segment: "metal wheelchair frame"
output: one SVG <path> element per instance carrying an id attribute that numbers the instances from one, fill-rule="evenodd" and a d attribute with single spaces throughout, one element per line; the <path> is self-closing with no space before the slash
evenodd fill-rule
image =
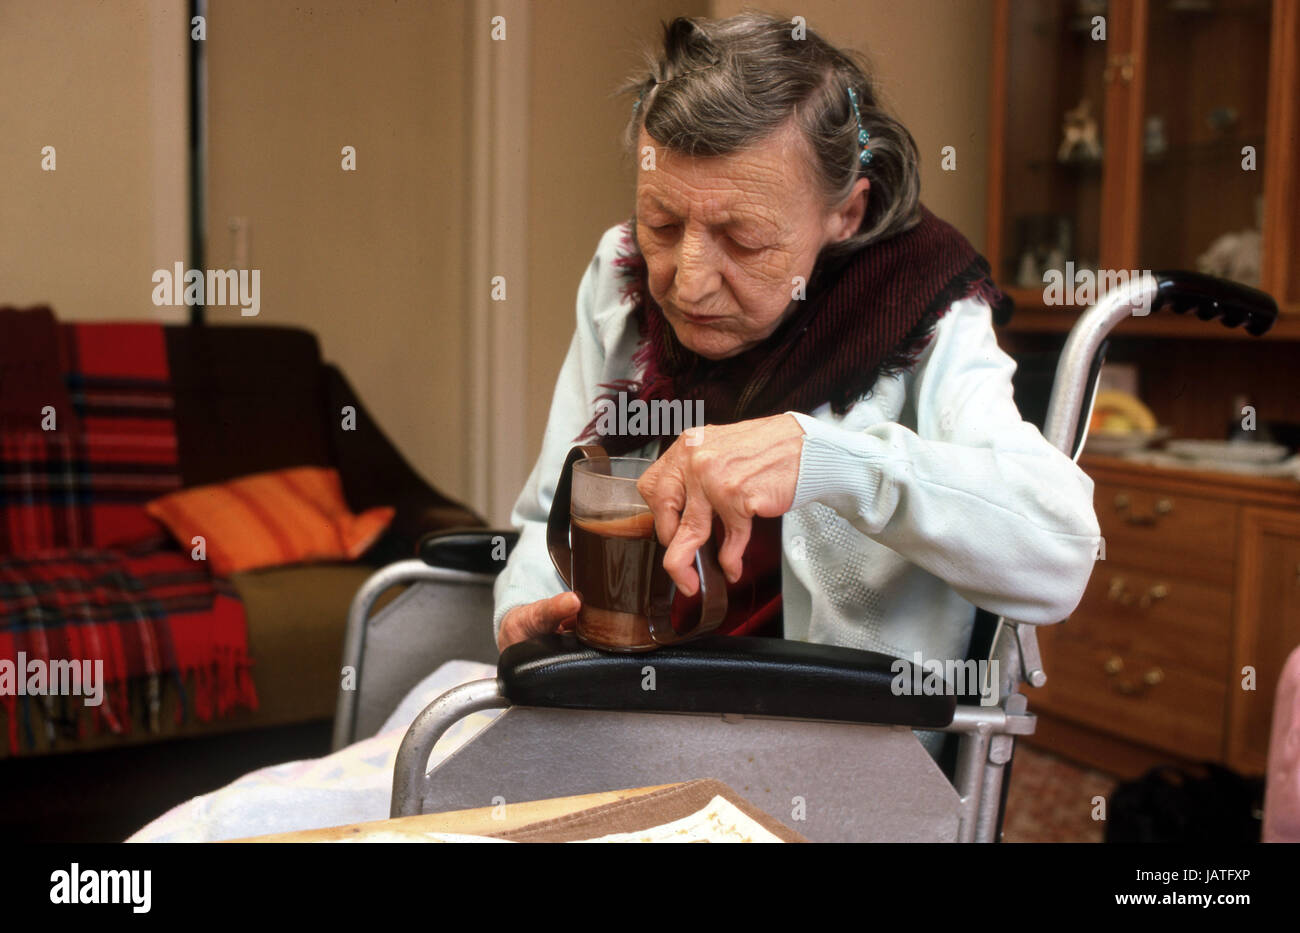
<path id="1" fill-rule="evenodd" d="M 955 769 L 949 780 L 911 732 L 914 723 L 821 720 L 715 709 L 634 711 L 547 694 L 546 706 L 511 705 L 519 677 L 498 676 L 455 687 L 431 703 L 411 725 L 396 757 L 392 816 L 492 804 L 495 799 L 524 800 L 706 777 L 727 781 L 760 806 L 775 792 L 779 819 L 785 800 L 817 800 L 817 815 L 791 824 L 813 840 L 938 840 L 987 842 L 999 839 L 1005 770 L 1013 758 L 1015 736 L 1033 734 L 1036 722 L 1019 685 L 1041 686 L 1046 680 L 1034 625 L 1000 618 L 986 660 L 998 661 L 997 705 L 954 704 L 949 721 L 936 730 L 958 735 Z M 1192 272 L 1146 274 L 1109 292 L 1074 324 L 1059 359 L 1042 434 L 1056 447 L 1076 460 L 1085 440 L 1094 395 L 1110 331 L 1128 317 L 1170 308 L 1263 335 L 1276 319 L 1276 302 L 1259 291 Z M 362 665 L 368 611 L 382 591 L 402 582 L 489 585 L 494 574 L 435 566 L 409 559 L 380 570 L 357 593 L 349 619 L 344 664 Z M 456 721 L 474 711 L 507 707 L 508 711 L 430 773 L 425 768 L 438 738 Z M 335 747 L 354 738 L 356 698 L 340 692 Z M 562 680 L 565 665 L 589 663 L 560 651 L 549 662 Z M 624 664 L 632 671 L 655 659 L 655 654 L 631 656 Z M 834 764 L 855 753 L 850 777 Z M 545 683 L 551 672 L 529 673 Z"/>

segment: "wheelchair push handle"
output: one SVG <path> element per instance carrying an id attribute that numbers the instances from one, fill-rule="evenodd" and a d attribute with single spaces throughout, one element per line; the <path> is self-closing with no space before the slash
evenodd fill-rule
<path id="1" fill-rule="evenodd" d="M 1276 301 L 1267 293 L 1245 285 L 1204 274 L 1185 271 L 1166 271 L 1152 273 L 1156 283 L 1155 295 L 1151 303 L 1152 310 L 1157 311 L 1167 307 L 1178 315 L 1194 312 L 1200 320 L 1218 319 L 1227 327 L 1243 326 L 1246 332 L 1254 336 L 1261 336 L 1271 328 L 1279 314 Z"/>
<path id="2" fill-rule="evenodd" d="M 1243 326 L 1252 336 L 1263 336 L 1278 318 L 1277 302 L 1266 293 L 1241 284 L 1198 273 L 1183 271 L 1145 273 L 1105 293 L 1096 304 L 1083 313 L 1069 333 L 1060 357 L 1043 428 L 1043 437 L 1068 456 L 1074 456 L 1083 445 L 1093 395 L 1108 345 L 1108 334 L 1130 317 L 1141 316 L 1167 308 L 1182 316 L 1192 312 L 1201 320 L 1219 319 L 1225 327 Z"/>

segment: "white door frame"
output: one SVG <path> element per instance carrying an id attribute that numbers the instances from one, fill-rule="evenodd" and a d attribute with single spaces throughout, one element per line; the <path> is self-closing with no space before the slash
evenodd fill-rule
<path id="1" fill-rule="evenodd" d="M 529 471 L 526 417 L 528 299 L 528 167 L 530 70 L 529 7 L 525 0 L 470 0 L 472 70 L 469 119 L 470 133 L 466 305 L 469 351 L 467 355 L 468 411 L 466 452 L 471 505 L 494 526 L 503 526 Z M 505 300 L 493 300 L 493 282 L 498 275 L 504 280 Z M 504 18 L 505 39 L 492 38 L 496 17 Z"/>

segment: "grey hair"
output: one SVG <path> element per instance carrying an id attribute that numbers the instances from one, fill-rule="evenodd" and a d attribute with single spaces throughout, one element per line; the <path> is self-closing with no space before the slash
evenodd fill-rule
<path id="1" fill-rule="evenodd" d="M 630 77 L 617 93 L 637 95 L 623 141 L 634 160 L 642 126 L 652 139 L 674 151 L 695 156 L 730 155 L 760 142 L 794 116 L 814 158 L 810 167 L 828 210 L 844 202 L 859 177 L 870 179 L 866 214 L 855 236 L 826 248 L 827 254 L 844 255 L 907 230 L 919 222 L 919 154 L 909 131 L 882 107 L 867 64 L 858 53 L 837 49 L 808 28 L 803 38 L 795 38 L 793 23 L 767 14 L 748 12 L 720 20 L 679 17 L 664 25 L 662 51 L 646 55 L 646 68 Z M 856 90 L 863 127 L 869 132 L 871 160 L 865 167 L 859 161 L 858 125 L 846 90 Z"/>

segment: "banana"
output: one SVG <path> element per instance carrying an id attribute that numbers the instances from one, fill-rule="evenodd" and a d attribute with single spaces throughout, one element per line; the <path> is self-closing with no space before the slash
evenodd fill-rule
<path id="1" fill-rule="evenodd" d="M 1097 392 L 1090 424 L 1103 433 L 1112 434 L 1123 434 L 1137 432 L 1154 432 L 1157 427 L 1157 420 L 1149 408 L 1136 398 L 1126 393 L 1113 390 L 1106 390 Z"/>

